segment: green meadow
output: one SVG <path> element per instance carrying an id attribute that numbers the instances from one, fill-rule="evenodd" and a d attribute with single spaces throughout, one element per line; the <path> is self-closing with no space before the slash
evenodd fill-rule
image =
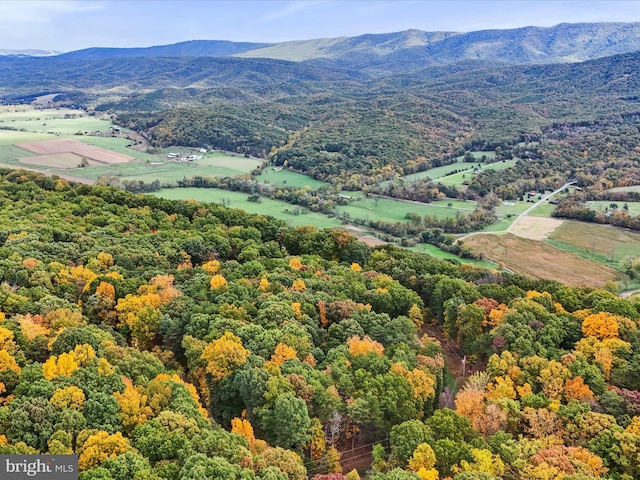
<path id="1" fill-rule="evenodd" d="M 428 215 L 441 219 L 455 217 L 458 209 L 454 208 L 448 208 L 447 206 L 423 204 L 377 197 L 370 197 L 354 201 L 348 205 L 336 207 L 336 213 L 340 216 L 346 213 L 352 218 L 357 218 L 367 220 L 377 219 L 389 222 L 404 222 L 408 221 L 406 215 L 410 213 L 415 213 L 421 216 Z"/>
<path id="2" fill-rule="evenodd" d="M 498 266 L 494 263 L 489 261 L 483 260 L 463 259 L 451 253 L 444 251 L 433 245 L 421 243 L 414 246 L 405 248 L 415 252 L 424 253 L 433 257 L 441 259 L 446 259 L 461 263 L 462 264 L 469 264 L 489 268 L 495 268 Z"/>
<path id="3" fill-rule="evenodd" d="M 64 108 L 58 109 L 30 110 L 13 112 L 11 111 L 0 111 L 0 128 L 5 127 L 18 130 L 41 133 L 48 133 L 60 135 L 72 135 L 80 133 L 103 132 L 108 131 L 113 124 L 107 117 L 95 116 L 91 116 L 80 110 L 76 110 Z"/>
<path id="4" fill-rule="evenodd" d="M 316 190 L 323 186 L 328 185 L 327 183 L 313 178 L 309 176 L 288 170 L 270 166 L 264 169 L 264 170 L 259 176 L 255 177 L 255 180 L 261 183 L 276 185 L 301 189 L 308 185 L 311 189 Z"/>
<path id="5" fill-rule="evenodd" d="M 313 225 L 319 228 L 332 228 L 342 226 L 342 222 L 335 218 L 331 218 L 323 214 L 315 212 L 277 200 L 262 198 L 260 203 L 247 201 L 248 193 L 234 192 L 213 188 L 209 189 L 197 188 L 172 188 L 153 193 L 153 195 L 164 198 L 178 200 L 194 200 L 199 202 L 222 203 L 231 208 L 236 208 L 244 210 L 250 213 L 269 215 L 284 220 L 289 224 L 293 226 Z"/>
<path id="6" fill-rule="evenodd" d="M 613 210 L 611 207 L 612 204 L 617 205 L 617 210 L 622 211 L 625 204 L 628 208 L 628 213 L 633 216 L 640 215 L 640 202 L 625 202 L 603 201 L 590 201 L 586 202 L 586 206 L 591 209 L 596 211 Z"/>
<path id="7" fill-rule="evenodd" d="M 487 164 L 481 164 L 463 162 L 462 157 L 458 157 L 457 162 L 452 164 L 433 168 L 425 171 L 412 174 L 402 177 L 405 182 L 411 182 L 428 177 L 436 183 L 442 183 L 443 185 L 452 186 L 459 188 L 463 187 L 465 181 L 470 181 L 476 169 L 480 166 L 480 171 L 489 170 L 500 170 L 513 167 L 518 160 L 508 160 Z M 495 158 L 495 152 L 474 152 L 478 159 L 477 154 L 486 154 L 489 159 Z M 463 171 L 455 173 L 458 169 Z"/>

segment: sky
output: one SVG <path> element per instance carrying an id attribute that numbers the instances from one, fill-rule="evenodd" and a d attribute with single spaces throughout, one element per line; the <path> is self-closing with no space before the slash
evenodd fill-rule
<path id="1" fill-rule="evenodd" d="M 272 42 L 395 32 L 414 28 L 426 31 L 451 31 L 464 32 L 488 29 L 503 29 L 530 26 L 548 27 L 561 23 L 592 22 L 640 22 L 640 0 L 612 0 L 608 1 L 518 0 L 291 0 L 287 1 L 251 0 L 0 0 L 0 49 L 42 49 L 68 51 L 92 47 L 141 47 L 170 44 L 190 40 L 222 40 L 256 42 Z"/>

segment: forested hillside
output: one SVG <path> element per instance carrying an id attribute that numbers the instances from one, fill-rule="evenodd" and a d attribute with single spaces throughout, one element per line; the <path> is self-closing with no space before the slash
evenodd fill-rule
<path id="1" fill-rule="evenodd" d="M 390 247 L 369 248 L 341 230 L 289 229 L 280 221 L 214 205 L 163 200 L 106 187 L 88 187 L 33 173 L 3 171 L 0 179 L 3 228 L 0 232 L 0 453 L 78 453 L 82 479 L 249 479 L 360 478 L 354 467 L 376 480 L 455 478 L 462 479 L 637 478 L 640 474 L 639 330 L 639 298 L 622 299 L 605 290 L 580 289 L 442 261 Z M 358 447 L 365 453 L 374 448 L 365 463 L 346 463 Z M 466 356 L 466 372 L 461 372 L 455 352 Z M 444 346 L 426 332 L 444 332 Z"/>

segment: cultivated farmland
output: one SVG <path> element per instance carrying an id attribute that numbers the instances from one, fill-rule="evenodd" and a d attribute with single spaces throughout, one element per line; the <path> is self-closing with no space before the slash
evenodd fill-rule
<path id="1" fill-rule="evenodd" d="M 85 144 L 85 143 L 70 139 L 57 139 L 43 141 L 18 144 L 16 146 L 33 153 L 47 157 L 54 155 L 65 154 L 73 154 L 80 158 L 84 157 L 95 165 L 104 164 L 108 165 L 113 164 L 125 163 L 134 160 L 134 157 L 115 152 L 98 147 Z M 54 166 L 60 168 L 73 168 L 77 163 L 70 165 L 63 163 L 59 165 L 52 165 L 51 161 L 47 159 L 42 163 L 39 162 L 39 157 L 28 157 L 29 163 L 40 165 Z"/>
<path id="2" fill-rule="evenodd" d="M 481 234 L 465 238 L 465 244 L 477 252 L 483 252 L 488 259 L 501 263 L 514 272 L 534 277 L 554 280 L 574 286 L 604 286 L 607 282 L 621 280 L 624 275 L 611 268 L 559 249 L 542 242 L 518 237 L 512 234 L 496 235 Z"/>
<path id="3" fill-rule="evenodd" d="M 589 224 L 575 221 L 564 221 L 562 225 L 550 234 L 547 243 L 580 256 L 614 268 L 620 268 L 620 261 L 627 256 L 640 256 L 640 234 L 622 229 L 606 225 Z"/>

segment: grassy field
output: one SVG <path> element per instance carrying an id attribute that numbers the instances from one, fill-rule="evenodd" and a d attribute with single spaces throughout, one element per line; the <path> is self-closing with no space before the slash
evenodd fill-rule
<path id="1" fill-rule="evenodd" d="M 4 130 L 0 129 L 0 146 L 8 146 L 20 143 L 25 143 L 44 140 L 51 140 L 59 137 L 51 134 L 46 134 L 8 130 Z"/>
<path id="2" fill-rule="evenodd" d="M 586 202 L 586 206 L 593 210 L 599 211 L 603 211 L 610 207 L 611 204 L 615 204 L 618 205 L 618 209 L 622 210 L 625 203 L 628 207 L 628 211 L 630 215 L 635 216 L 640 215 L 640 202 L 623 202 L 601 201 L 589 201 L 591 202 Z"/>
<path id="3" fill-rule="evenodd" d="M 528 215 L 542 217 L 551 218 L 553 213 L 556 209 L 555 205 L 551 204 L 545 202 L 539 205 L 532 210 Z"/>
<path id="4" fill-rule="evenodd" d="M 428 177 L 435 181 L 442 183 L 446 185 L 462 186 L 465 180 L 470 180 L 474 170 L 479 164 L 463 162 L 463 157 L 458 157 L 457 162 L 452 164 L 434 168 L 424 171 L 402 177 L 407 183 Z M 499 170 L 512 167 L 516 162 L 516 160 L 509 160 L 488 164 L 481 164 L 481 170 Z M 486 154 L 489 159 L 495 158 L 495 152 L 471 152 L 479 159 L 482 154 Z M 451 174 L 457 170 L 463 170 L 465 171 Z"/>
<path id="5" fill-rule="evenodd" d="M 608 191 L 613 192 L 640 192 L 640 185 L 635 185 L 633 186 L 617 187 L 609 189 Z"/>
<path id="6" fill-rule="evenodd" d="M 619 268 L 620 260 L 626 256 L 640 256 L 640 234 L 609 226 L 571 221 L 564 221 L 562 225 L 552 232 L 547 243 L 580 256 L 613 268 Z"/>
<path id="7" fill-rule="evenodd" d="M 463 164 L 466 165 L 472 165 L 472 168 L 463 172 L 459 172 L 454 174 L 441 176 L 441 177 L 432 178 L 435 183 L 441 183 L 447 186 L 453 186 L 457 188 L 462 188 L 465 181 L 470 181 L 474 173 L 473 173 L 475 164 Z M 481 166 L 481 171 L 486 170 L 503 170 L 512 167 L 517 162 L 514 160 L 509 160 L 501 162 Z"/>
<path id="8" fill-rule="evenodd" d="M 503 217 L 510 214 L 513 215 L 517 215 L 522 213 L 532 206 L 532 203 L 528 202 L 514 200 L 510 200 L 502 203 L 502 204 L 495 207 L 495 211 L 497 215 Z"/>
<path id="9" fill-rule="evenodd" d="M 586 286 L 603 287 L 607 282 L 620 280 L 624 277 L 617 271 L 599 263 L 559 249 L 547 243 L 518 237 L 510 234 L 500 235 L 481 234 L 465 238 L 465 244 L 477 252 L 483 252 L 488 259 L 501 263 L 514 272 L 538 278 L 544 278 L 554 280 L 574 286 Z"/>
<path id="10" fill-rule="evenodd" d="M 415 252 L 424 253 L 436 258 L 443 259 L 449 259 L 457 261 L 463 264 L 470 264 L 493 269 L 498 266 L 494 263 L 489 261 L 483 260 L 463 259 L 451 253 L 444 251 L 433 245 L 420 243 L 412 247 L 405 248 Z"/>
<path id="11" fill-rule="evenodd" d="M 4 126 L 31 132 L 46 133 L 51 133 L 63 135 L 73 135 L 77 133 L 102 132 L 106 132 L 113 125 L 111 121 L 106 118 L 103 118 L 87 115 L 84 111 L 63 108 L 59 109 L 31 110 L 14 112 L 8 111 L 0 111 L 0 127 Z"/>
<path id="12" fill-rule="evenodd" d="M 517 217 L 515 216 L 508 217 L 504 216 L 497 222 L 487 226 L 480 231 L 487 232 L 502 232 L 508 229 Z"/>
<path id="13" fill-rule="evenodd" d="M 261 160 L 219 152 L 213 152 L 205 156 L 202 160 L 195 162 L 181 163 L 168 160 L 165 154 L 152 155 L 127 148 L 131 141 L 123 138 L 84 136 L 72 136 L 71 139 L 108 150 L 136 157 L 137 161 L 111 165 L 94 165 L 83 168 L 57 168 L 53 165 L 40 165 L 36 163 L 30 163 L 22 157 L 34 156 L 32 153 L 11 145 L 0 146 L 0 162 L 20 168 L 28 168 L 60 175 L 69 175 L 94 181 L 103 176 L 116 176 L 124 180 L 143 181 L 148 184 L 158 179 L 162 184 L 173 185 L 179 180 L 197 175 L 205 177 L 226 175 L 230 176 L 248 173 L 260 165 Z M 22 141 L 28 141 L 47 140 L 60 137 L 50 136 L 43 138 L 33 138 L 37 135 L 26 132 L 8 132 L 21 135 L 13 135 L 12 141 L 18 138 Z M 18 162 L 16 158 L 23 158 L 23 162 Z M 0 130 L 0 143 L 2 133 L 7 131 Z"/>
<path id="14" fill-rule="evenodd" d="M 249 173 L 262 164 L 262 160 L 254 158 L 247 158 L 241 155 L 236 155 L 220 152 L 213 152 L 209 154 L 206 154 L 202 160 L 198 160 L 196 163 L 205 167 L 227 169 L 236 171 L 242 173 Z"/>
<path id="15" fill-rule="evenodd" d="M 302 188 L 308 186 L 315 190 L 323 186 L 327 185 L 327 183 L 299 173 L 284 169 L 280 170 L 277 170 L 273 167 L 267 167 L 256 179 L 258 182 L 276 185 L 281 185 L 285 187 Z"/>
<path id="16" fill-rule="evenodd" d="M 472 201 L 466 201 L 451 199 L 443 199 L 445 200 L 440 200 L 429 203 L 431 205 L 450 208 L 456 208 L 456 209 L 472 211 L 478 207 L 477 203 Z M 451 205 L 451 207 L 448 206 Z"/>
<path id="17" fill-rule="evenodd" d="M 455 163 L 434 168 L 402 177 L 406 182 L 410 182 L 428 177 L 433 180 L 447 175 L 456 170 L 463 170 L 472 171 L 476 164 L 462 162 L 462 157 L 459 157 Z"/>
<path id="18" fill-rule="evenodd" d="M 345 206 L 340 206 L 335 210 L 339 216 L 347 212 L 351 218 L 356 218 L 368 220 L 377 219 L 389 222 L 407 222 L 406 214 L 411 213 L 415 213 L 421 216 L 430 215 L 441 219 L 455 217 L 458 209 L 444 206 L 436 206 L 383 198 L 375 198 L 364 198 Z M 464 213 L 469 213 L 465 209 Z"/>
<path id="19" fill-rule="evenodd" d="M 34 156 L 35 154 L 26 150 L 12 145 L 0 145 L 0 162 L 5 162 L 21 158 L 30 156 Z"/>
<path id="20" fill-rule="evenodd" d="M 341 227 L 342 223 L 337 218 L 330 218 L 323 214 L 309 211 L 303 208 L 294 206 L 282 201 L 265 198 L 259 203 L 247 201 L 248 194 L 217 189 L 185 188 L 176 188 L 174 189 L 164 189 L 152 195 L 170 199 L 186 200 L 191 199 L 201 202 L 222 203 L 223 199 L 228 207 L 241 209 L 251 213 L 270 215 L 283 220 L 293 226 L 314 225 L 320 228 L 328 228 Z M 296 211 L 300 212 L 298 214 L 292 213 Z"/>

